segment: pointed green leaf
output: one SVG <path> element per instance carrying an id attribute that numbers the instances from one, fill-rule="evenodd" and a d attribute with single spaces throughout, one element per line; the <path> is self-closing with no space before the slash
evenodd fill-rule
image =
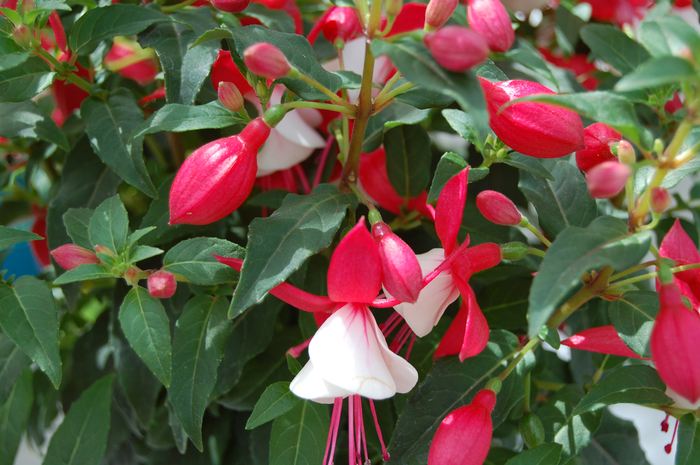
<path id="1" fill-rule="evenodd" d="M 517 152 L 511 152 L 501 161 L 505 164 L 544 178 L 551 181 L 556 181 L 556 179 L 552 173 L 536 158 L 524 155 Z"/>
<path id="2" fill-rule="evenodd" d="M 689 47 L 693 53 L 696 59 L 700 58 L 700 35 L 694 30 L 692 26 L 679 17 L 674 15 L 667 15 L 652 21 L 643 21 L 640 26 L 637 32 L 639 41 L 654 57 L 669 56 L 677 56 L 684 47 Z"/>
<path id="3" fill-rule="evenodd" d="M 116 275 L 115 274 L 110 267 L 102 264 L 85 264 L 79 266 L 76 268 L 67 271 L 58 277 L 53 283 L 57 285 L 64 285 L 72 282 L 113 277 Z"/>
<path id="4" fill-rule="evenodd" d="M 85 208 L 70 208 L 67 212 L 63 214 L 63 221 L 65 225 L 66 231 L 72 240 L 74 244 L 87 249 L 92 250 L 93 246 L 89 238 L 89 224 L 93 214 L 94 214 L 94 210 Z"/>
<path id="5" fill-rule="evenodd" d="M 680 57 L 667 56 L 650 60 L 642 65 L 635 71 L 622 78 L 615 86 L 615 91 L 628 91 L 651 88 L 669 84 L 674 85 L 683 82 L 692 81 L 697 79 L 697 75 L 693 66 L 690 62 Z"/>
<path id="6" fill-rule="evenodd" d="M 214 297 L 201 295 L 189 300 L 176 324 L 173 345 L 173 378 L 168 394 L 178 418 L 184 430 L 198 449 L 203 451 L 202 435 L 201 431 L 203 416 L 210 396 L 216 383 L 217 368 L 224 355 L 225 344 L 231 328 L 231 321 L 227 319 L 228 301 L 223 297 Z"/>
<path id="7" fill-rule="evenodd" d="M 134 263 L 162 254 L 163 250 L 158 248 L 147 246 L 137 246 L 131 250 L 129 254 L 129 260 Z"/>
<path id="8" fill-rule="evenodd" d="M 449 180 L 460 172 L 469 165 L 462 157 L 455 153 L 446 151 L 440 159 L 435 172 L 427 199 L 427 203 L 434 204 L 437 200 L 444 187 Z M 489 172 L 489 168 L 470 168 L 468 175 L 468 182 L 470 183 L 478 181 L 486 177 Z"/>
<path id="9" fill-rule="evenodd" d="M 524 450 L 514 457 L 508 460 L 505 465 L 558 465 L 559 463 L 562 451 L 562 447 L 560 444 L 552 443 L 544 443 L 532 449 Z"/>
<path id="10" fill-rule="evenodd" d="M 93 149 L 106 164 L 125 181 L 151 197 L 156 196 L 156 190 L 147 172 L 142 154 L 143 150 L 143 140 L 139 138 L 131 141 L 130 136 L 135 128 L 140 124 L 143 118 L 143 113 L 132 93 L 123 87 L 109 94 L 107 101 L 94 97 L 90 97 L 84 100 L 81 106 L 80 115 L 86 126 L 86 131 Z M 143 10 L 148 9 L 137 7 Z"/>
<path id="11" fill-rule="evenodd" d="M 24 351 L 11 341 L 11 339 L 5 334 L 0 334 L 0 407 L 4 404 L 13 388 L 14 383 L 31 361 Z"/>
<path id="12" fill-rule="evenodd" d="M 619 29 L 611 26 L 596 24 L 590 24 L 583 27 L 580 32 L 581 39 L 589 46 L 591 50 L 597 57 L 611 65 L 621 73 L 625 75 L 633 71 L 640 65 L 650 58 L 649 54 L 645 49 Z"/>
<path id="13" fill-rule="evenodd" d="M 128 232 L 128 215 L 120 197 L 117 195 L 106 200 L 98 206 L 91 218 L 89 225 L 89 235 L 91 243 L 95 246 L 100 245 L 108 248 L 115 254 L 120 255 L 125 251 Z"/>
<path id="14" fill-rule="evenodd" d="M 607 410 L 603 410 L 602 424 L 595 433 L 590 444 L 581 450 L 579 454 L 585 465 L 650 465 L 646 458 L 645 453 L 640 446 L 640 437 L 633 423 L 616 417 Z"/>
<path id="15" fill-rule="evenodd" d="M 58 334 L 59 325 L 57 308 L 51 290 L 45 282 L 31 276 L 22 276 L 14 282 L 12 287 L 0 282 L 0 324 L 3 330 L 47 375 L 58 390 L 62 376 Z"/>
<path id="16" fill-rule="evenodd" d="M 596 218 L 587 228 L 571 226 L 560 233 L 549 249 L 533 282 L 528 313 L 530 337 L 536 337 L 540 329 L 559 306 L 580 284 L 581 274 L 599 270 L 604 266 L 611 266 L 622 271 L 636 264 L 647 254 L 652 235 L 647 231 L 631 235 L 628 232 L 626 223 L 619 219 L 608 216 Z"/>
<path id="17" fill-rule="evenodd" d="M 258 3 L 253 3 L 246 7 L 245 14 L 260 21 L 264 26 L 272 30 L 288 33 L 295 33 L 295 27 L 294 20 L 283 10 L 275 10 L 268 8 L 262 4 Z"/>
<path id="18" fill-rule="evenodd" d="M 649 345 L 652 328 L 659 309 L 659 296 L 657 292 L 651 291 L 630 291 L 625 293 L 619 298 L 610 303 L 608 310 L 610 319 L 623 342 L 640 357 L 651 358 L 650 345 Z"/>
<path id="19" fill-rule="evenodd" d="M 307 400 L 303 400 L 283 415 L 275 419 L 272 428 L 272 433 L 270 441 L 270 465 L 287 465 L 316 464 L 322 462 L 325 449 L 327 433 L 330 425 L 330 418 L 327 406 Z"/>
<path id="20" fill-rule="evenodd" d="M 42 237 L 31 232 L 7 227 L 0 225 L 0 250 L 4 249 L 18 243 L 43 239 Z"/>
<path id="21" fill-rule="evenodd" d="M 181 242 L 167 252 L 163 260 L 165 270 L 182 276 L 198 285 L 213 285 L 234 282 L 238 276 L 238 272 L 232 268 L 217 261 L 212 255 L 217 255 L 232 258 L 243 258 L 245 251 L 238 245 L 222 239 L 206 237 L 198 237 Z"/>
<path id="22" fill-rule="evenodd" d="M 681 417 L 679 426 L 678 437 L 678 441 L 675 465 L 694 465 L 700 462 L 700 422 L 691 412 Z"/>
<path id="23" fill-rule="evenodd" d="M 26 102 L 14 103 L 9 102 L 0 104 L 0 136 L 10 139 L 19 138 L 29 138 L 43 140 L 57 145 L 67 151 L 70 147 L 65 135 L 52 119 L 38 108 L 35 102 L 31 101 L 24 101 Z"/>
<path id="24" fill-rule="evenodd" d="M 249 227 L 248 244 L 254 247 L 248 248 L 236 292 L 229 311 L 229 317 L 234 318 L 263 297 L 271 289 L 282 282 L 297 269 L 306 259 L 329 245 L 341 223 L 348 205 L 354 206 L 357 200 L 353 194 L 342 194 L 333 186 L 321 183 L 308 196 L 288 195 L 280 208 L 267 218 L 255 218 Z"/>
<path id="25" fill-rule="evenodd" d="M 263 424 L 276 418 L 290 410 L 301 400 L 289 390 L 290 382 L 279 382 L 268 386 L 256 404 L 254 409 L 247 421 L 246 425 L 246 429 L 253 429 Z"/>
<path id="26" fill-rule="evenodd" d="M 417 124 L 428 118 L 430 114 L 430 110 L 420 110 L 409 106 L 399 102 L 394 102 L 377 114 L 373 115 L 369 118 L 362 147 L 362 153 L 368 153 L 378 149 L 382 145 L 385 133 L 389 130 L 404 124 Z"/>
<path id="27" fill-rule="evenodd" d="M 29 52 L 18 46 L 14 40 L 10 37 L 4 37 L 0 36 L 0 72 L 20 65 L 26 61 L 29 57 Z"/>
<path id="28" fill-rule="evenodd" d="M 22 102 L 32 98 L 50 86 L 53 82 L 57 75 L 45 61 L 38 57 L 31 57 L 18 66 L 8 69 L 0 71 L 0 102 Z"/>
<path id="29" fill-rule="evenodd" d="M 147 290 L 139 286 L 135 286 L 125 297 L 120 309 L 119 318 L 123 331 L 130 345 L 155 375 L 166 387 L 170 385 L 172 372 L 171 363 L 171 343 L 169 322 L 168 317 L 160 300 L 151 296 Z"/>
<path id="30" fill-rule="evenodd" d="M 114 375 L 108 375 L 98 380 L 82 393 L 79 399 L 73 403 L 65 418 L 52 437 L 44 460 L 43 465 L 93 465 L 99 463 L 105 452 L 110 425 L 111 387 Z"/>
<path id="31" fill-rule="evenodd" d="M 34 400 L 34 395 L 32 383 L 33 375 L 31 369 L 24 369 L 14 386 L 9 386 L 12 388 L 7 397 L 0 408 L 0 465 L 12 465 L 23 435 L 27 425 Z"/>
<path id="32" fill-rule="evenodd" d="M 425 189 L 430 181 L 431 143 L 430 138 L 425 130 L 419 125 L 403 125 L 392 129 L 387 132 L 384 139 L 384 145 L 386 152 L 386 167 L 390 182 L 400 197 L 407 199 L 420 195 Z"/>

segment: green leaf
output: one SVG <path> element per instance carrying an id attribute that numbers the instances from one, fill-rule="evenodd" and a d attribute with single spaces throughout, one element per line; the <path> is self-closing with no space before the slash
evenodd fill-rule
<path id="1" fill-rule="evenodd" d="M 167 103 L 174 104 L 192 105 L 210 71 L 215 59 L 219 45 L 214 42 L 205 43 L 196 47 L 191 48 L 199 36 L 217 26 L 209 9 L 196 8 L 190 11 L 177 11 L 171 15 L 173 21 L 159 24 L 139 35 L 138 39 L 141 46 L 153 48 L 158 56 L 164 73 Z"/>
<path id="2" fill-rule="evenodd" d="M 427 199 L 427 203 L 432 203 L 436 202 L 442 190 L 448 181 L 468 166 L 467 162 L 458 154 L 451 152 L 446 152 L 439 161 L 435 172 Z M 489 172 L 489 168 L 471 168 L 468 177 L 468 182 L 470 183 L 478 181 L 486 177 Z"/>
<path id="3" fill-rule="evenodd" d="M 284 54 L 291 65 L 298 69 L 301 73 L 314 79 L 335 93 L 342 84 L 342 79 L 338 76 L 325 70 L 316 59 L 314 51 L 306 39 L 301 35 L 283 33 L 267 29 L 260 26 L 246 26 L 248 27 L 237 28 L 231 31 L 233 38 L 233 48 L 241 58 L 246 48 L 258 43 L 263 42 L 271 44 L 280 50 Z M 283 78 L 277 80 L 290 90 L 305 100 L 328 100 L 327 96 L 302 80 L 294 78 Z"/>
<path id="4" fill-rule="evenodd" d="M 227 319 L 228 303 L 226 297 L 199 295 L 188 302 L 176 324 L 173 343 L 173 379 L 168 391 L 168 396 L 184 430 L 198 449 L 203 451 L 202 435 L 201 431 L 203 417 L 208 401 L 216 382 L 217 367 L 224 355 L 225 344 L 231 328 L 231 321 Z"/>
<path id="5" fill-rule="evenodd" d="M 84 391 L 78 400 L 73 403 L 65 418 L 52 437 L 44 460 L 43 465 L 90 465 L 99 463 L 105 453 L 110 426 L 111 386 L 113 379 L 113 375 L 108 375 L 93 383 L 91 387 Z"/>
<path id="6" fill-rule="evenodd" d="M 2 8 L 0 11 L 2 11 L 3 15 L 10 19 L 13 24 L 18 25 L 23 23 L 21 15 L 14 9 L 8 8 Z M 10 25 L 9 35 L 13 34 L 12 33 L 13 27 Z"/>
<path id="7" fill-rule="evenodd" d="M 561 341 L 559 334 L 556 329 L 548 327 L 542 327 L 538 335 L 543 341 L 547 342 L 550 346 L 556 350 L 560 349 Z"/>
<path id="8" fill-rule="evenodd" d="M 521 333 L 527 326 L 526 314 L 531 283 L 531 278 L 510 278 L 506 287 L 501 282 L 490 283 L 482 288 L 477 298 L 480 307 L 491 329 L 504 329 Z"/>
<path id="9" fill-rule="evenodd" d="M 508 460 L 505 465 L 558 465 L 559 463 L 562 451 L 562 445 L 555 443 L 544 443 L 532 449 L 524 450 L 514 457 Z"/>
<path id="10" fill-rule="evenodd" d="M 551 181 L 556 181 L 556 179 L 544 165 L 536 158 L 524 155 L 517 152 L 511 152 L 502 161 L 503 163 L 516 168 L 544 178 Z"/>
<path id="11" fill-rule="evenodd" d="M 400 465 L 424 463 L 432 440 L 438 427 L 445 416 L 454 410 L 470 403 L 475 394 L 484 387 L 487 381 L 502 371 L 518 346 L 517 337 L 505 331 L 492 330 L 489 343 L 481 353 L 462 362 L 456 357 L 445 357 L 435 360 L 433 368 L 424 381 L 408 400 L 407 404 L 400 416 L 389 445 L 389 450 L 393 463 Z M 498 395 L 495 410 L 491 413 L 495 428 L 502 421 L 510 410 L 523 397 L 523 382 L 516 372 L 504 380 L 502 388 Z"/>
<path id="12" fill-rule="evenodd" d="M 0 36 L 0 72 L 20 65 L 26 61 L 29 57 L 29 52 L 18 46 L 12 38 Z"/>
<path id="13" fill-rule="evenodd" d="M 454 73 L 447 71 L 438 65 L 427 48 L 422 43 L 406 38 L 391 43 L 378 40 L 372 41 L 372 51 L 375 56 L 387 55 L 392 62 L 407 79 L 426 89 L 439 92 L 452 98 L 458 103 L 462 110 L 468 114 L 472 123 L 471 128 L 475 144 L 479 149 L 490 130 L 488 124 L 488 116 L 481 87 L 475 74 L 471 72 L 463 73 Z"/>
<path id="14" fill-rule="evenodd" d="M 52 119 L 42 112 L 33 101 L 28 101 L 19 103 L 0 103 L 0 136 L 10 139 L 21 138 L 30 138 L 42 140 L 50 143 L 54 143 L 65 150 L 69 150 L 69 144 L 64 134 Z"/>
<path id="15" fill-rule="evenodd" d="M 692 64 L 686 60 L 682 58 L 670 56 L 664 56 L 649 61 L 640 66 L 637 70 L 623 77 L 615 86 L 615 91 L 629 91 L 650 88 L 665 85 L 674 85 L 683 82 L 696 80 L 697 78 L 695 70 Z"/>
<path id="16" fill-rule="evenodd" d="M 8 386 L 12 389 L 4 399 L 0 411 L 0 464 L 5 465 L 12 465 L 23 435 L 27 425 L 34 400 L 34 392 L 32 384 L 33 374 L 30 369 L 22 369 L 21 374 L 14 386 Z"/>
<path id="17" fill-rule="evenodd" d="M 444 107 L 450 105 L 455 99 L 434 90 L 429 90 L 419 86 L 416 86 L 397 95 L 394 99 L 399 102 L 404 103 L 418 109 L 427 109 Z M 391 90 L 410 81 L 404 78 L 399 78 Z"/>
<path id="18" fill-rule="evenodd" d="M 600 425 L 603 412 L 602 410 L 576 415 L 572 413 L 575 407 L 584 395 L 583 387 L 570 383 L 558 391 L 536 412 L 545 427 L 545 442 L 555 442 L 562 445 L 562 459 L 567 459 L 574 456 L 584 447 L 589 444 L 593 435 Z"/>
<path id="19" fill-rule="evenodd" d="M 15 382 L 29 364 L 31 360 L 22 349 L 12 342 L 8 335 L 4 334 L 0 334 L 0 406 L 4 405 L 8 398 Z"/>
<path id="20" fill-rule="evenodd" d="M 93 246 L 101 245 L 108 248 L 115 254 L 120 255 L 125 251 L 128 232 L 128 215 L 124 206 L 119 196 L 116 195 L 108 199 L 98 206 L 90 220 L 89 227 L 89 234 L 90 240 Z"/>
<path id="21" fill-rule="evenodd" d="M 677 168 L 669 170 L 660 186 L 669 189 L 679 184 L 687 175 L 692 174 L 700 170 L 700 157 L 694 157 L 688 162 Z M 651 166 L 642 166 L 636 172 L 634 178 L 634 192 L 640 196 L 651 182 L 655 174 L 656 170 Z M 679 150 L 680 154 L 692 148 L 696 143 L 700 142 L 700 127 L 694 127 L 687 136 Z"/>
<path id="22" fill-rule="evenodd" d="M 124 333 L 131 346 L 143 361 L 166 387 L 170 386 L 171 378 L 171 343 L 169 321 L 164 308 L 159 299 L 151 296 L 147 290 L 139 286 L 135 286 L 126 296 L 120 308 L 119 319 Z"/>
<path id="23" fill-rule="evenodd" d="M 404 124 L 417 124 L 427 119 L 430 113 L 429 110 L 419 110 L 401 103 L 394 102 L 379 113 L 370 117 L 366 130 L 361 152 L 368 153 L 377 150 L 383 142 L 385 133 L 389 130 Z"/>
<path id="24" fill-rule="evenodd" d="M 572 94 L 543 94 L 524 97 L 513 102 L 535 101 L 555 105 L 575 111 L 580 115 L 605 124 L 619 131 L 623 137 L 644 148 L 650 148 L 653 138 L 651 132 L 640 124 L 633 104 L 625 97 L 611 92 L 600 91 Z"/>
<path id="25" fill-rule="evenodd" d="M 156 196 L 156 190 L 147 172 L 142 154 L 143 150 L 143 142 L 141 138 L 130 141 L 130 134 L 141 122 L 143 114 L 131 92 L 123 87 L 109 94 L 107 101 L 94 97 L 90 97 L 83 101 L 81 108 L 81 117 L 86 126 L 86 130 L 93 148 L 103 161 L 128 183 L 132 185 L 151 197 Z"/>
<path id="26" fill-rule="evenodd" d="M 15 244 L 23 242 L 43 239 L 42 237 L 31 232 L 7 227 L 0 225 L 0 250 L 5 249 Z"/>
<path id="27" fill-rule="evenodd" d="M 85 264 L 79 266 L 60 275 L 53 283 L 57 285 L 62 285 L 73 282 L 113 277 L 116 275 L 115 274 L 110 267 L 102 264 Z"/>
<path id="28" fill-rule="evenodd" d="M 502 56 L 509 60 L 518 63 L 534 72 L 557 86 L 555 90 L 559 90 L 557 82 L 542 56 L 530 43 L 523 39 L 518 38 L 513 47 Z"/>
<path id="29" fill-rule="evenodd" d="M 287 33 L 295 33 L 295 27 L 294 20 L 284 10 L 273 10 L 266 7 L 262 4 L 256 3 L 250 3 L 245 10 L 245 15 L 256 19 L 262 23 L 263 25 L 271 30 Z"/>
<path id="30" fill-rule="evenodd" d="M 610 405 L 621 403 L 632 403 L 640 405 L 651 404 L 665 405 L 673 403 L 672 399 L 665 395 L 666 387 L 654 368 L 644 365 L 621 366 L 594 386 L 575 408 L 573 414 L 578 415 Z"/>
<path id="31" fill-rule="evenodd" d="M 238 245 L 222 239 L 206 237 L 198 237 L 181 242 L 167 252 L 163 260 L 165 270 L 182 276 L 198 285 L 213 285 L 234 282 L 238 276 L 238 272 L 232 268 L 217 261 L 212 255 L 217 255 L 232 258 L 243 258 L 244 250 Z"/>
<path id="32" fill-rule="evenodd" d="M 444 109 L 441 113 L 451 127 L 463 138 L 474 144 L 476 144 L 478 140 L 476 133 L 472 129 L 474 125 L 473 118 L 467 113 L 463 111 L 454 109 Z"/>
<path id="33" fill-rule="evenodd" d="M 45 61 L 38 57 L 31 57 L 18 66 L 0 71 L 0 102 L 22 102 L 32 98 L 50 86 L 53 82 L 57 75 Z"/>
<path id="34" fill-rule="evenodd" d="M 529 336 L 535 337 L 540 329 L 563 301 L 579 286 L 582 274 L 608 266 L 623 270 L 636 264 L 647 254 L 652 235 L 647 231 L 631 235 L 628 232 L 626 222 L 606 215 L 596 219 L 586 228 L 571 226 L 561 232 L 548 251 L 534 280 L 530 296 L 529 315 Z"/>
<path id="35" fill-rule="evenodd" d="M 619 29 L 611 26 L 595 24 L 590 24 L 581 28 L 580 35 L 584 43 L 588 45 L 594 55 L 611 65 L 621 73 L 625 75 L 633 71 L 640 65 L 650 58 L 649 53 L 641 46 Z"/>
<path id="36" fill-rule="evenodd" d="M 285 280 L 309 257 L 328 246 L 331 242 L 344 217 L 349 204 L 353 209 L 356 204 L 356 197 L 351 194 L 342 194 L 333 186 L 321 183 L 308 196 L 288 195 L 280 208 L 267 218 L 255 218 L 249 226 L 248 244 L 253 245 L 247 251 L 240 278 L 229 312 L 229 317 L 234 318 L 263 297 L 271 289 Z"/>
<path id="37" fill-rule="evenodd" d="M 94 214 L 94 210 L 85 208 L 71 208 L 62 216 L 66 229 L 67 233 L 73 241 L 74 244 L 88 249 L 93 249 L 93 245 L 89 238 L 89 226 L 90 220 Z"/>
<path id="38" fill-rule="evenodd" d="M 669 15 L 657 19 L 654 21 L 643 21 L 640 26 L 637 32 L 639 41 L 654 57 L 669 56 L 678 56 L 679 52 L 685 47 L 690 47 L 696 59 L 700 58 L 700 36 L 691 26 L 678 16 Z"/>
<path id="39" fill-rule="evenodd" d="M 700 459 L 700 423 L 691 412 L 681 417 L 679 426 L 677 450 L 676 455 L 675 465 L 693 465 L 699 463 Z"/>
<path id="40" fill-rule="evenodd" d="M 601 425 L 595 433 L 590 444 L 581 450 L 579 454 L 585 465 L 649 465 L 644 452 L 640 446 L 640 438 L 633 423 L 616 417 L 605 409 Z"/>
<path id="41" fill-rule="evenodd" d="M 192 48 L 196 47 L 205 42 L 212 40 L 230 39 L 234 37 L 230 30 L 224 26 L 221 26 L 214 29 L 207 31 L 199 36 L 198 39 L 189 47 Z"/>
<path id="42" fill-rule="evenodd" d="M 102 41 L 117 36 L 131 36 L 137 34 L 154 23 L 170 21 L 169 17 L 157 10 L 136 5 L 124 4 L 114 4 L 102 7 L 90 9 L 75 22 L 70 33 L 69 46 L 72 52 L 82 56 L 92 53 Z"/>
<path id="43" fill-rule="evenodd" d="M 148 258 L 162 254 L 163 250 L 158 248 L 147 246 L 138 246 L 130 251 L 129 256 L 129 262 L 135 263 Z"/>
<path id="44" fill-rule="evenodd" d="M 330 425 L 330 419 L 327 406 L 307 400 L 303 400 L 290 410 L 276 419 L 273 424 L 270 442 L 270 465 L 287 465 L 316 464 L 322 462 L 325 449 L 327 433 Z"/>
<path id="45" fill-rule="evenodd" d="M 659 309 L 659 297 L 657 292 L 651 291 L 629 291 L 609 304 L 608 311 L 610 319 L 623 342 L 634 352 L 641 357 L 651 358 L 649 341 L 654 322 Z"/>
<path id="46" fill-rule="evenodd" d="M 136 128 L 131 136 L 132 140 L 145 135 L 162 131 L 181 132 L 205 129 L 226 127 L 247 121 L 240 114 L 232 112 L 221 105 L 218 100 L 205 105 L 195 106 L 182 105 L 174 103 L 165 105 Z"/>
<path id="47" fill-rule="evenodd" d="M 386 166 L 390 182 L 398 194 L 406 200 L 420 195 L 428 185 L 430 178 L 431 150 L 430 151 L 431 141 L 427 133 L 420 125 L 403 125 L 388 131 L 385 136 L 384 145 L 386 152 Z"/>
<path id="48" fill-rule="evenodd" d="M 58 390 L 62 375 L 58 336 L 59 325 L 57 308 L 51 290 L 45 282 L 31 276 L 22 276 L 14 282 L 12 288 L 0 282 L 0 324 L 3 330 L 47 375 Z"/>
<path id="49" fill-rule="evenodd" d="M 553 181 L 526 171 L 521 171 L 518 186 L 528 200 L 532 202 L 538 214 L 539 225 L 550 239 L 554 239 L 561 231 L 570 226 L 587 226 L 597 217 L 597 203 L 590 197 L 585 179 L 577 167 L 565 161 L 558 161 L 552 171 Z"/>
<path id="50" fill-rule="evenodd" d="M 299 403 L 300 399 L 293 394 L 289 389 L 290 382 L 279 382 L 271 385 L 266 388 L 256 405 L 246 424 L 246 429 L 253 429 L 284 414 L 293 408 Z"/>

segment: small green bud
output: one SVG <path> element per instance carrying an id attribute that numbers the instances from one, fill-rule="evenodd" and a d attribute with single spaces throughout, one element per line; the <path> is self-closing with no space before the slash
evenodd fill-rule
<path id="1" fill-rule="evenodd" d="M 16 26 L 13 32 L 13 39 L 20 47 L 25 48 L 29 47 L 31 40 L 31 32 L 26 25 L 22 24 Z"/>
<path id="2" fill-rule="evenodd" d="M 528 252 L 528 246 L 520 242 L 511 242 L 505 244 L 501 246 L 501 254 L 503 259 L 513 261 L 524 259 Z"/>
<path id="3" fill-rule="evenodd" d="M 261 80 L 257 82 L 256 87 L 256 93 L 260 98 L 265 99 L 266 99 L 269 90 L 264 80 Z"/>
<path id="4" fill-rule="evenodd" d="M 502 384 L 501 380 L 498 378 L 491 378 L 487 383 L 485 388 L 490 390 L 497 394 L 500 391 Z"/>
<path id="5" fill-rule="evenodd" d="M 287 110 L 281 105 L 275 105 L 270 108 L 264 113 L 263 118 L 264 122 L 271 128 L 275 126 L 283 119 L 285 115 Z"/>
<path id="6" fill-rule="evenodd" d="M 655 152 L 659 154 L 663 154 L 664 150 L 664 145 L 661 139 L 655 139 L 653 146 L 654 153 Z"/>
<path id="7" fill-rule="evenodd" d="M 545 434 L 544 432 L 544 428 L 541 421 L 538 416 L 531 412 L 528 412 L 521 418 L 519 426 L 521 434 L 526 445 L 531 449 L 544 443 Z"/>
<path id="8" fill-rule="evenodd" d="M 385 12 L 389 18 L 397 16 L 401 10 L 403 5 L 403 0 L 385 0 Z"/>

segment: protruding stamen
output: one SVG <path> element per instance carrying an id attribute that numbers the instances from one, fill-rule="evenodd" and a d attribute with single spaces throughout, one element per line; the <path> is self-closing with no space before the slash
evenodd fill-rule
<path id="1" fill-rule="evenodd" d="M 409 359 L 412 348 L 416 338 L 416 334 L 414 332 L 413 334 L 407 350 L 405 358 L 407 360 Z"/>
<path id="2" fill-rule="evenodd" d="M 665 446 L 664 445 L 664 449 L 667 454 L 671 454 L 673 444 L 675 440 L 679 424 L 679 420 L 676 420 L 676 424 L 674 429 L 673 436 L 670 443 Z"/>
<path id="3" fill-rule="evenodd" d="M 369 398 L 370 407 L 374 421 L 376 430 L 382 449 L 383 459 L 385 462 L 389 460 L 390 457 L 387 451 L 379 424 L 373 400 Z"/>
<path id="4" fill-rule="evenodd" d="M 337 397 L 334 402 L 334 407 L 332 417 L 332 423 L 331 427 L 332 431 L 332 441 L 329 455 L 327 465 L 333 465 L 333 459 L 337 442 L 337 438 L 339 430 L 340 420 L 342 412 L 343 401 L 343 397 Z M 325 462 L 325 455 L 324 457 L 324 464 Z M 329 432 L 330 435 L 330 429 Z"/>
<path id="5" fill-rule="evenodd" d="M 356 465 L 355 437 L 354 424 L 354 396 L 348 396 L 348 412 L 349 416 L 348 433 L 348 450 L 349 456 L 348 465 Z"/>
<path id="6" fill-rule="evenodd" d="M 303 351 L 304 350 L 309 346 L 311 339 L 311 337 L 304 342 L 298 346 L 292 347 L 285 353 L 295 358 L 298 358 Z"/>
<path id="7" fill-rule="evenodd" d="M 661 423 L 661 431 L 665 433 L 667 433 L 669 429 L 669 424 L 668 419 L 669 421 L 669 416 L 667 413 L 666 416 L 662 422 Z"/>

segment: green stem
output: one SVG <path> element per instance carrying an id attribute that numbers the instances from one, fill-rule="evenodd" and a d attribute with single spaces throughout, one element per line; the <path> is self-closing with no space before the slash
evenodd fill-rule
<path id="1" fill-rule="evenodd" d="M 652 272 L 646 274 L 630 278 L 626 280 L 616 282 L 606 287 L 605 292 L 616 289 L 622 287 L 626 285 L 632 284 L 650 279 L 657 277 L 657 272 Z M 696 269 L 700 268 L 700 264 L 692 264 L 690 265 L 686 265 L 675 267 L 673 267 L 670 269 L 672 273 L 676 273 L 692 269 Z"/>
<path id="2" fill-rule="evenodd" d="M 527 253 L 530 254 L 538 256 L 544 258 L 546 257 L 546 252 L 540 249 L 539 249 L 532 247 L 528 247 L 527 249 Z"/>
<path id="3" fill-rule="evenodd" d="M 528 222 L 525 226 L 528 229 L 548 248 L 551 247 L 552 243 L 541 233 L 533 226 Z"/>
<path id="4" fill-rule="evenodd" d="M 605 370 L 605 366 L 610 356 L 610 354 L 606 354 L 606 355 L 601 365 L 596 371 L 596 372 L 592 378 L 593 383 L 595 386 L 600 379 Z"/>
<path id="5" fill-rule="evenodd" d="M 604 266 L 597 274 L 591 283 L 587 284 L 568 301 L 557 310 L 550 318 L 547 324 L 548 327 L 556 329 L 576 310 L 589 300 L 600 293 L 605 289 L 609 279 L 612 274 L 613 268 L 609 266 Z"/>
<path id="6" fill-rule="evenodd" d="M 166 13 L 179 10 L 191 5 L 197 1 L 198 0 L 186 0 L 186 1 L 174 5 L 166 6 L 161 7 L 161 10 Z"/>
<path id="7" fill-rule="evenodd" d="M 354 117 L 356 111 L 346 108 L 348 107 L 333 104 L 329 104 L 316 102 L 298 101 L 291 102 L 282 104 L 285 109 L 302 108 L 313 108 L 323 110 L 328 110 L 338 112 L 350 117 Z"/>
<path id="8" fill-rule="evenodd" d="M 611 282 L 615 281 L 625 276 L 635 272 L 641 270 L 650 266 L 656 266 L 656 260 L 652 261 L 648 261 L 626 270 L 611 276 L 609 280 Z"/>
<path id="9" fill-rule="evenodd" d="M 353 193 L 357 196 L 360 201 L 361 202 L 368 207 L 369 210 L 376 210 L 376 208 L 372 202 L 359 190 L 355 184 L 351 183 L 347 185 Z"/>
<path id="10" fill-rule="evenodd" d="M 400 77 L 401 73 L 397 71 L 386 83 L 379 93 L 375 98 L 375 104 L 386 94 L 397 81 Z"/>
<path id="11" fill-rule="evenodd" d="M 302 74 L 297 71 L 297 75 L 293 75 L 289 77 L 295 77 L 311 85 L 322 92 L 326 95 L 333 101 L 342 106 L 350 110 L 355 111 L 355 106 L 344 100 L 338 96 L 329 89 L 314 79 L 309 77 Z"/>
<path id="12" fill-rule="evenodd" d="M 516 358 L 512 361 L 510 363 L 502 373 L 498 377 L 501 382 L 504 381 L 507 376 L 516 368 L 519 363 L 525 356 L 528 352 L 536 347 L 540 342 L 540 338 L 534 338 L 528 342 L 518 354 Z"/>
<path id="13" fill-rule="evenodd" d="M 382 99 L 375 99 L 375 104 L 377 107 L 376 113 L 380 111 L 392 102 L 394 97 L 416 86 L 414 83 L 408 82 L 387 93 Z"/>
<path id="14" fill-rule="evenodd" d="M 528 372 L 524 379 L 524 397 L 523 404 L 524 412 L 526 413 L 530 412 L 531 408 L 530 400 L 531 394 L 531 374 L 532 373 Z"/>
<path id="15" fill-rule="evenodd" d="M 60 61 L 59 61 L 49 53 L 42 48 L 39 43 L 38 47 L 34 47 L 39 55 L 52 65 L 54 69 L 62 76 L 67 70 L 66 79 L 77 86 L 89 93 L 92 88 L 92 84 L 86 80 L 76 75 L 71 71 L 66 69 Z"/>

